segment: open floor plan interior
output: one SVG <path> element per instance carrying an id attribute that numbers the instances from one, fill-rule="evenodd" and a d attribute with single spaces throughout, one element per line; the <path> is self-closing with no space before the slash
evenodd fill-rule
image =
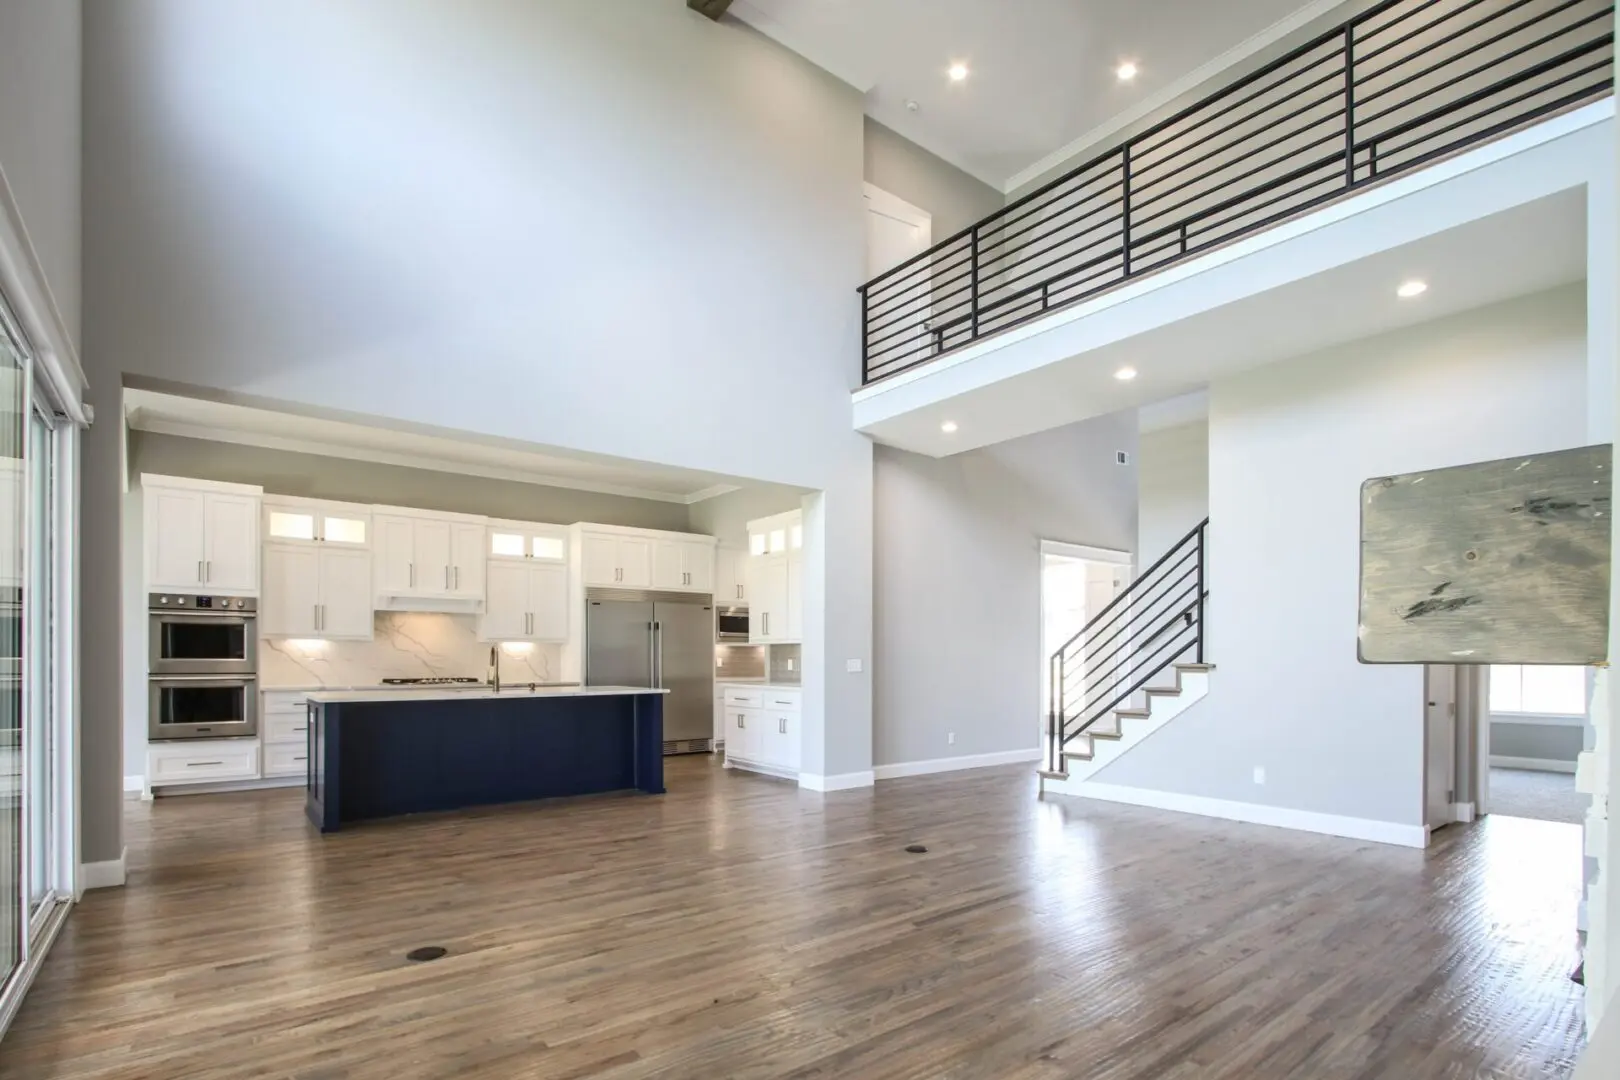
<path id="1" fill-rule="evenodd" d="M 1612 443 L 1620 400 L 1620 232 L 1613 0 L 1209 0 L 1208 5 L 884 0 L 540 0 L 14 1 L 0 7 L 0 1076 L 44 1080 L 132 1077 L 809 1077 L 1161 1080 L 1620 1076 L 1620 745 Z"/>

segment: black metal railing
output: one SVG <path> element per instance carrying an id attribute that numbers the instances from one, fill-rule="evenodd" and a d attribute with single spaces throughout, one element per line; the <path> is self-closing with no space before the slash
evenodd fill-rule
<path id="1" fill-rule="evenodd" d="M 1614 0 L 1387 0 L 1067 173 L 861 286 L 864 384 L 905 371 L 944 353 L 1289 218 L 1364 187 L 1612 92 Z"/>
<path id="2" fill-rule="evenodd" d="M 1048 769 L 1064 772 L 1063 748 L 1088 733 L 1112 711 L 1126 706 L 1132 697 L 1176 663 L 1204 663 L 1206 584 L 1206 539 L 1209 522 L 1206 518 L 1137 578 L 1050 657 L 1049 666 Z"/>

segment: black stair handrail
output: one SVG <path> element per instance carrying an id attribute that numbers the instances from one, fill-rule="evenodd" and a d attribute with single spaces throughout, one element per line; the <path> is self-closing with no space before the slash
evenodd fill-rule
<path id="1" fill-rule="evenodd" d="M 1048 769 L 1064 773 L 1064 749 L 1165 671 L 1182 662 L 1204 663 L 1205 614 L 1208 595 L 1206 546 L 1209 521 L 1206 517 L 1153 563 L 1050 656 L 1049 669 Z"/>
<path id="2" fill-rule="evenodd" d="M 1383 0 L 1090 159 L 861 285 L 863 385 L 911 369 L 942 354 L 1308 211 L 1365 187 L 1613 92 L 1614 1 L 1604 0 Z"/>

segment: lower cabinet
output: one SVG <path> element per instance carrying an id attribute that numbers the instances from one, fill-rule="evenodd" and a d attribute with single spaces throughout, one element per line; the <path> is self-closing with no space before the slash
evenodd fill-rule
<path id="1" fill-rule="evenodd" d="M 727 765 L 780 774 L 797 774 L 800 764 L 800 693 L 794 690 L 735 685 L 724 687 L 718 708 L 723 722 Z"/>
<path id="2" fill-rule="evenodd" d="M 214 740 L 181 740 L 148 744 L 146 785 L 148 789 L 170 785 L 205 783 L 253 779 L 259 777 L 259 741 L 253 738 Z"/>
<path id="3" fill-rule="evenodd" d="M 263 701 L 263 710 L 261 714 L 262 773 L 265 778 L 304 776 L 307 770 L 307 747 L 308 713 L 304 695 L 298 692 L 265 691 Z"/>

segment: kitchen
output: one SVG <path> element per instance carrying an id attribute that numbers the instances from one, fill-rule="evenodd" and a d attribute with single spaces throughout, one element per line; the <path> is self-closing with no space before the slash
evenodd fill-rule
<path id="1" fill-rule="evenodd" d="M 643 701 L 622 710 L 624 729 L 645 743 L 650 691 L 657 691 L 660 754 L 719 752 L 726 767 L 793 779 L 798 772 L 803 531 L 796 489 L 711 485 L 673 506 L 530 483 L 446 475 L 448 468 L 382 469 L 329 454 L 248 444 L 220 434 L 238 428 L 154 422 L 152 403 L 164 395 L 143 395 L 131 416 L 129 489 L 126 498 L 126 789 L 153 796 L 311 785 L 321 754 L 310 725 L 325 706 L 357 740 L 365 715 L 434 699 L 461 759 L 499 758 L 481 753 L 458 714 L 491 709 L 516 717 L 521 698 L 554 711 L 613 695 Z M 525 797 L 657 786 L 636 781 L 648 751 L 566 742 L 530 750 L 548 758 L 611 751 L 617 763 L 596 771 L 599 788 L 501 789 Z M 528 520 L 465 512 L 488 489 L 480 504 L 508 514 L 520 498 L 536 517 L 589 511 L 600 520 Z M 328 425 L 305 445 L 330 450 L 339 424 Z M 406 727 L 396 724 L 385 743 L 399 756 Z M 345 498 L 312 497 L 310 481 Z M 401 505 L 405 491 L 421 492 L 416 505 Z M 472 794 L 467 803 L 508 800 Z M 448 761 L 443 745 L 426 756 Z"/>

